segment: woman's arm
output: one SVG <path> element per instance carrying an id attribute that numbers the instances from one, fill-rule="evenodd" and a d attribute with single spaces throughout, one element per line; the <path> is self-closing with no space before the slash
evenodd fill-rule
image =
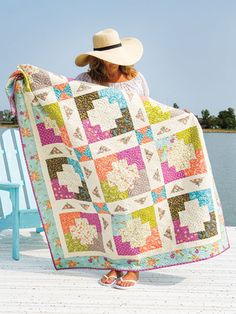
<path id="1" fill-rule="evenodd" d="M 145 78 L 142 73 L 139 72 L 140 76 L 142 80 L 143 91 L 143 95 L 149 97 L 150 92 L 148 84 Z"/>

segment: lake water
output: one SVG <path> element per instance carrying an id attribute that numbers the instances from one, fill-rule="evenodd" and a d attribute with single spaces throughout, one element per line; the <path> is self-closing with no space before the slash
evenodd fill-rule
<path id="1" fill-rule="evenodd" d="M 204 136 L 211 165 L 214 177 L 217 190 L 221 201 L 226 225 L 229 226 L 236 226 L 236 133 L 204 133 Z"/>

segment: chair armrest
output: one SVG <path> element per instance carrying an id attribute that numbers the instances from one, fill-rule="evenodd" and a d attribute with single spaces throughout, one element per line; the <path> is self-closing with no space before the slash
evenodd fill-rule
<path id="1" fill-rule="evenodd" d="M 12 189 L 16 188 L 20 189 L 18 188 L 23 184 L 21 183 L 13 182 L 5 181 L 7 182 L 0 181 L 0 190 L 3 190 L 8 191 Z"/>

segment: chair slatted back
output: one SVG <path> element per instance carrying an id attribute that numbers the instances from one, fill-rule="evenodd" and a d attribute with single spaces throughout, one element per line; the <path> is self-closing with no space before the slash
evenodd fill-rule
<path id="1" fill-rule="evenodd" d="M 29 177 L 22 147 L 21 142 L 19 130 L 18 128 L 0 128 L 0 182 L 8 181 L 13 182 L 18 182 L 22 184 L 20 188 L 20 209 L 28 209 L 37 208 Z M 2 219 L 12 211 L 12 207 L 8 192 L 4 191 L 0 191 L 0 220 Z"/>

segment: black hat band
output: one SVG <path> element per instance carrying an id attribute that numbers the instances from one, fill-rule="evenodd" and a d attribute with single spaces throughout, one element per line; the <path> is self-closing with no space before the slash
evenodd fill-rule
<path id="1" fill-rule="evenodd" d="M 93 50 L 99 50 L 97 51 L 107 50 L 119 47 L 123 46 L 122 45 L 121 43 L 113 45 L 112 45 L 99 48 L 93 48 Z"/>

